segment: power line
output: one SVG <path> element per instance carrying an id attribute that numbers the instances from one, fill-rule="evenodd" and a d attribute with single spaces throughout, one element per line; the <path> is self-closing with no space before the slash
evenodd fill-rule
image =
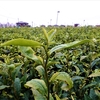
<path id="1" fill-rule="evenodd" d="M 12 19 L 17 19 L 19 18 L 15 18 L 7 16 L 0 14 L 0 16 Z"/>
<path id="2" fill-rule="evenodd" d="M 6 12 L 8 12 L 8 15 L 0 14 L 0 16 L 7 18 L 7 20 L 10 19 L 15 20 L 19 20 L 19 18 L 16 18 L 8 16 L 9 14 L 13 15 L 14 14 L 10 12 L 6 9 L 2 7 L 0 7 L 0 9 Z"/>

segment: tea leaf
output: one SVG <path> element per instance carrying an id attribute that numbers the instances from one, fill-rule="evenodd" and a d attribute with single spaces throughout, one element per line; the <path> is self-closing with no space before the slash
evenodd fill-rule
<path id="1" fill-rule="evenodd" d="M 22 54 L 26 57 L 38 62 L 40 61 L 42 63 L 40 59 L 37 59 L 39 58 L 35 55 L 35 51 L 33 51 L 33 49 L 31 47 L 19 46 L 19 48 Z"/>
<path id="2" fill-rule="evenodd" d="M 90 77 L 95 77 L 100 76 L 100 72 L 97 72 L 95 73 L 92 74 L 88 76 Z"/>
<path id="3" fill-rule="evenodd" d="M 48 61 L 47 66 L 48 67 L 49 67 L 60 62 L 55 61 Z"/>
<path id="4" fill-rule="evenodd" d="M 100 76 L 100 70 L 96 69 L 95 72 L 88 76 L 91 77 L 95 77 Z"/>
<path id="5" fill-rule="evenodd" d="M 92 69 L 99 61 L 100 63 L 100 58 L 98 58 L 94 60 L 93 61 L 91 64 Z"/>
<path id="6" fill-rule="evenodd" d="M 74 100 L 74 97 L 71 95 L 72 100 Z"/>
<path id="7" fill-rule="evenodd" d="M 89 42 L 91 41 L 88 39 L 80 41 L 78 41 L 70 42 L 72 43 L 63 44 L 53 47 L 48 53 L 50 54 L 58 50 L 60 50 L 66 48 L 67 49 L 78 46 L 78 45 Z"/>
<path id="8" fill-rule="evenodd" d="M 13 80 L 14 80 L 16 76 L 18 76 L 19 71 L 20 73 L 21 66 L 24 64 L 21 64 L 18 66 L 12 71 L 11 76 Z"/>
<path id="9" fill-rule="evenodd" d="M 76 70 L 76 74 L 79 74 L 80 71 L 78 67 L 76 66 L 74 66 Z"/>
<path id="10" fill-rule="evenodd" d="M 50 79 L 50 82 L 54 82 L 56 80 L 60 80 L 66 82 L 67 85 L 68 83 L 67 88 L 68 89 L 69 89 L 73 87 L 73 82 L 70 77 L 69 74 L 68 74 L 65 72 L 57 72 L 55 73 L 54 73 Z"/>
<path id="11" fill-rule="evenodd" d="M 73 81 L 80 80 L 84 79 L 84 77 L 78 76 L 73 76 L 72 79 Z"/>
<path id="12" fill-rule="evenodd" d="M 99 99 L 100 99 L 100 92 L 97 90 L 95 90 L 95 92 Z"/>
<path id="13" fill-rule="evenodd" d="M 20 46 L 36 46 L 34 47 L 38 46 L 41 46 L 42 44 L 36 41 L 31 40 L 27 39 L 19 38 L 17 39 L 13 39 L 1 44 L 1 46 L 7 46 L 11 45 Z"/>
<path id="14" fill-rule="evenodd" d="M 44 76 L 45 70 L 44 72 L 44 68 L 40 65 L 35 68 L 41 76 Z"/>
<path id="15" fill-rule="evenodd" d="M 49 96 L 50 94 L 50 100 L 54 100 L 54 99 L 51 94 L 50 92 Z"/>
<path id="16" fill-rule="evenodd" d="M 90 89 L 90 91 L 89 95 L 92 100 L 99 100 L 97 95 L 96 94 L 94 89 L 92 89 L 94 88 Z"/>
<path id="17" fill-rule="evenodd" d="M 51 30 L 46 34 L 48 34 L 49 42 L 53 39 L 54 34 L 56 33 L 56 28 L 55 30 L 53 29 Z"/>
<path id="18" fill-rule="evenodd" d="M 92 100 L 89 95 L 84 94 L 84 100 Z"/>
<path id="19" fill-rule="evenodd" d="M 44 35 L 47 42 L 49 41 L 47 32 L 44 27 L 43 29 L 42 27 Z"/>
<path id="20" fill-rule="evenodd" d="M 60 100 L 60 99 L 57 94 L 55 94 L 56 100 Z"/>
<path id="21" fill-rule="evenodd" d="M 97 85 L 97 82 L 93 82 L 85 86 L 84 87 L 83 89 L 91 88 Z"/>
<path id="22" fill-rule="evenodd" d="M 10 73 L 15 69 L 15 65 L 13 64 L 9 65 L 7 65 L 8 69 L 9 74 Z"/>
<path id="23" fill-rule="evenodd" d="M 28 76 L 26 73 L 25 73 L 23 77 L 20 79 L 22 84 L 25 84 L 27 80 Z"/>
<path id="24" fill-rule="evenodd" d="M 20 93 L 21 87 L 20 79 L 19 78 L 15 78 L 14 85 L 14 89 L 17 95 L 21 94 Z"/>
<path id="25" fill-rule="evenodd" d="M 6 85 L 1 85 L 0 88 L 0 90 L 2 90 L 6 88 L 7 88 L 11 87 Z"/>
<path id="26" fill-rule="evenodd" d="M 44 81 L 39 79 L 33 79 L 29 81 L 25 84 L 25 87 L 30 87 L 36 90 L 41 94 L 45 96 L 47 95 L 47 89 L 46 85 Z"/>
<path id="27" fill-rule="evenodd" d="M 44 96 L 40 93 L 39 92 L 39 91 L 32 88 L 33 89 L 31 89 L 34 96 L 35 100 L 47 100 L 45 96 Z"/>

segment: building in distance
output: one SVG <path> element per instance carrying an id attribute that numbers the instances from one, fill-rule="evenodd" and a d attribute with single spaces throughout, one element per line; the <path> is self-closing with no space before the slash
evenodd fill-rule
<path id="1" fill-rule="evenodd" d="M 20 21 L 16 23 L 16 26 L 19 27 L 30 27 L 30 25 L 26 22 Z"/>

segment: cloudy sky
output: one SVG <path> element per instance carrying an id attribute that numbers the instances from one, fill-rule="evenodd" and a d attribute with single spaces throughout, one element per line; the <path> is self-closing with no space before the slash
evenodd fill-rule
<path id="1" fill-rule="evenodd" d="M 0 23 L 5 23 L 9 22 L 11 23 L 15 23 L 19 21 L 23 21 L 28 22 L 31 26 L 33 23 L 33 26 L 40 25 L 44 24 L 45 25 L 51 24 L 52 25 L 56 24 L 57 16 L 58 13 L 58 18 L 57 24 L 60 25 L 62 24 L 67 25 L 73 25 L 74 23 L 78 23 L 82 25 L 93 25 L 100 24 L 100 0 L 0 0 Z M 60 11 L 59 13 L 56 12 Z"/>

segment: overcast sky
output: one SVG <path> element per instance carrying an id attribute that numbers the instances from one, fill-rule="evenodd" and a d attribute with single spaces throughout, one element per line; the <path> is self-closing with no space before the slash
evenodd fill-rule
<path id="1" fill-rule="evenodd" d="M 60 13 L 58 13 L 58 19 L 57 24 L 60 25 L 62 24 L 67 25 L 73 25 L 74 23 L 78 23 L 82 25 L 93 25 L 100 24 L 100 0 L 0 0 L 0 23 L 5 23 L 9 22 L 11 23 L 15 23 L 19 21 L 23 21 L 28 22 L 31 26 L 33 21 L 33 26 L 40 25 L 44 24 L 45 25 L 51 24 L 52 25 L 56 24 L 57 16 L 57 11 L 60 11 Z"/>

